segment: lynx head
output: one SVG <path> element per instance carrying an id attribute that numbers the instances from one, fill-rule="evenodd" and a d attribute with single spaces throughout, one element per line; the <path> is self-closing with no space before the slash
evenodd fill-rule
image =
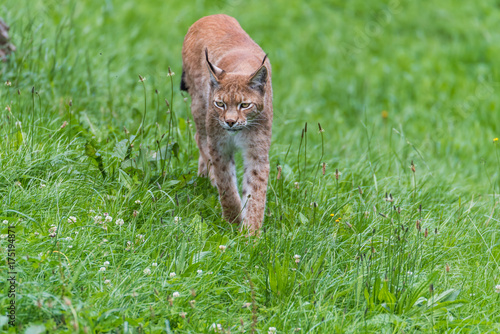
<path id="1" fill-rule="evenodd" d="M 260 67 L 255 72 L 250 75 L 245 75 L 228 73 L 209 62 L 207 49 L 205 51 L 207 64 L 210 75 L 211 95 L 212 99 L 209 102 L 209 108 L 214 111 L 221 127 L 228 131 L 239 131 L 246 127 L 256 124 L 264 107 L 265 86 L 267 81 L 268 71 L 264 64 L 267 56 L 265 56 Z"/>

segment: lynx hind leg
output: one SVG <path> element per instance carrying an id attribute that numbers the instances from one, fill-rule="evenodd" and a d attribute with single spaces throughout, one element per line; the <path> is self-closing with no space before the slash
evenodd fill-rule
<path id="1" fill-rule="evenodd" d="M 192 95 L 191 109 L 192 115 L 195 123 L 196 129 L 195 139 L 199 150 L 198 173 L 199 176 L 206 177 L 208 176 L 209 161 L 208 148 L 208 144 L 205 121 L 206 105 L 204 99 L 200 96 Z"/>

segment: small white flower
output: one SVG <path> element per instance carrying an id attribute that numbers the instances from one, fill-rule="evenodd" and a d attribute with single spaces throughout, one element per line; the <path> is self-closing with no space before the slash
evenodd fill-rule
<path id="1" fill-rule="evenodd" d="M 157 267 L 159 265 L 155 262 L 153 263 L 152 264 L 153 267 Z"/>
<path id="2" fill-rule="evenodd" d="M 11 86 L 12 85 L 10 81 L 7 80 L 5 83 L 6 86 Z"/>
<path id="3" fill-rule="evenodd" d="M 495 286 L 495 291 L 496 293 L 500 293 L 500 284 Z"/>
<path id="4" fill-rule="evenodd" d="M 104 284 L 108 285 L 112 282 L 108 279 L 106 279 L 105 281 L 104 279 Z"/>
<path id="5" fill-rule="evenodd" d="M 176 276 L 176 273 L 174 272 L 172 272 L 168 275 L 172 278 Z"/>
<path id="6" fill-rule="evenodd" d="M 3 220 L 3 224 L 8 224 L 9 223 L 8 220 Z"/>
<path id="7" fill-rule="evenodd" d="M 213 323 L 210 327 L 210 331 L 211 330 L 217 333 L 218 332 L 222 332 L 223 330 L 223 328 L 221 324 L 217 324 Z"/>
<path id="8" fill-rule="evenodd" d="M 149 268 L 145 268 L 147 269 L 143 269 L 145 270 L 143 271 L 145 275 L 150 275 L 151 274 L 151 270 Z"/>
<path id="9" fill-rule="evenodd" d="M 76 217 L 72 216 L 71 215 L 68 219 L 68 223 L 76 223 L 77 219 Z"/>
<path id="10" fill-rule="evenodd" d="M 66 237 L 67 242 L 68 241 L 72 241 L 73 239 L 72 238 L 68 236 L 69 237 Z"/>
<path id="11" fill-rule="evenodd" d="M 107 271 L 106 270 L 106 268 L 104 267 L 102 267 L 98 270 L 101 272 Z"/>
<path id="12" fill-rule="evenodd" d="M 177 223 L 175 224 L 179 223 L 179 222 L 181 218 L 177 216 L 175 217 L 174 218 L 174 223 Z"/>
<path id="13" fill-rule="evenodd" d="M 199 269 L 198 271 L 197 269 L 197 274 L 199 275 L 203 274 L 203 270 Z"/>
<path id="14" fill-rule="evenodd" d="M 299 182 L 295 182 L 294 185 L 296 189 L 299 189 L 300 187 Z"/>
<path id="15" fill-rule="evenodd" d="M 97 223 L 102 223 L 102 216 L 98 215 L 97 214 L 94 218 L 94 222 Z"/>
<path id="16" fill-rule="evenodd" d="M 127 247 L 130 247 L 132 243 L 131 241 L 127 241 Z"/>
<path id="17" fill-rule="evenodd" d="M 227 247 L 224 245 L 220 245 L 219 248 L 221 251 L 221 252 L 225 252 L 225 251 Z"/>
<path id="18" fill-rule="evenodd" d="M 116 225 L 120 226 L 124 225 L 124 220 L 122 219 L 118 219 L 115 221 Z"/>
<path id="19" fill-rule="evenodd" d="M 111 222 L 113 220 L 112 216 L 108 215 L 105 217 L 105 222 Z"/>
<path id="20" fill-rule="evenodd" d="M 39 232 L 35 232 L 34 235 L 37 236 L 39 235 Z"/>
<path id="21" fill-rule="evenodd" d="M 22 125 L 23 124 L 19 121 L 16 121 L 15 125 L 17 125 L 15 126 L 20 128 Z"/>
<path id="22" fill-rule="evenodd" d="M 50 225 L 53 227 L 49 228 L 49 233 L 53 233 L 57 232 L 57 226 L 53 225 Z"/>
<path id="23" fill-rule="evenodd" d="M 2 239 L 4 239 L 8 237 L 8 234 L 1 234 L 0 237 Z"/>
<path id="24" fill-rule="evenodd" d="M 272 334 L 276 333 L 276 328 L 274 327 L 269 327 L 268 332 L 268 334 Z"/>
<path id="25" fill-rule="evenodd" d="M 45 188 L 46 186 L 46 184 L 41 183 L 40 186 L 40 188 Z"/>
<path id="26" fill-rule="evenodd" d="M 103 242 L 108 242 L 108 239 L 103 239 Z"/>
<path id="27" fill-rule="evenodd" d="M 409 275 L 413 275 L 413 272 L 409 271 L 406 273 Z"/>
<path id="28" fill-rule="evenodd" d="M 108 267 L 110 264 L 110 262 L 108 261 L 106 261 L 102 264 L 106 267 Z"/>
<path id="29" fill-rule="evenodd" d="M 295 259 L 295 263 L 299 264 L 298 263 L 300 262 L 301 256 L 297 254 L 292 257 Z"/>
<path id="30" fill-rule="evenodd" d="M 242 307 L 243 308 L 249 308 L 252 304 L 249 302 L 247 302 L 243 304 Z"/>
<path id="31" fill-rule="evenodd" d="M 176 291 L 176 292 L 173 293 L 172 296 L 174 298 L 180 297 L 180 293 Z"/>
<path id="32" fill-rule="evenodd" d="M 68 248 L 73 248 L 73 245 L 68 245 Z"/>
<path id="33" fill-rule="evenodd" d="M 137 200 L 136 199 L 135 204 L 141 204 L 143 203 L 139 200 Z"/>

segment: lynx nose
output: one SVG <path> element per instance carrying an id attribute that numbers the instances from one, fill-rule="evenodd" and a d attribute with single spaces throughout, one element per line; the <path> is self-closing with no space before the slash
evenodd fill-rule
<path id="1" fill-rule="evenodd" d="M 236 125 L 236 121 L 232 119 L 227 119 L 226 121 L 225 119 L 226 124 L 230 127 L 233 127 L 234 125 L 235 123 Z"/>

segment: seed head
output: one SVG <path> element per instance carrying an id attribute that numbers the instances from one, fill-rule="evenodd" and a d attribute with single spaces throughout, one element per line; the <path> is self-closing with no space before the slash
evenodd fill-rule
<path id="1" fill-rule="evenodd" d="M 282 168 L 279 164 L 277 167 L 277 179 L 278 181 L 281 177 Z"/>

